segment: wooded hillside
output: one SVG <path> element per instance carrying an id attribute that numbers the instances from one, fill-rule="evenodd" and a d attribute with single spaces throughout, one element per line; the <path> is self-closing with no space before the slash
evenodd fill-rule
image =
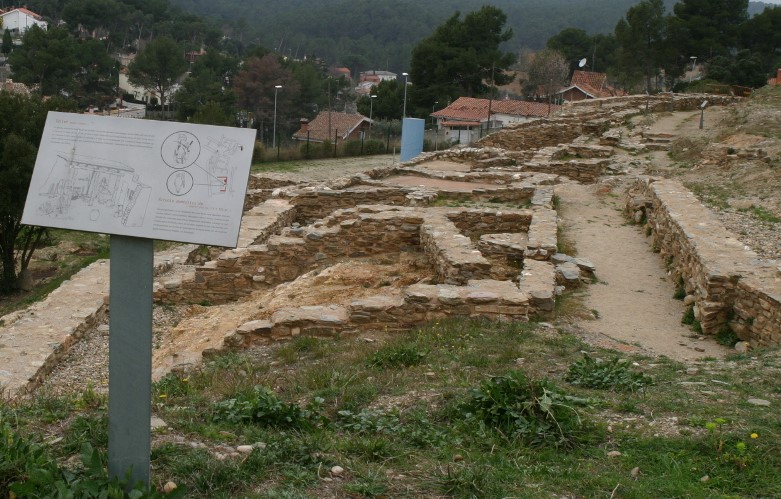
<path id="1" fill-rule="evenodd" d="M 411 49 L 438 25 L 456 11 L 464 13 L 478 9 L 485 4 L 485 0 L 430 0 L 423 2 L 408 0 L 318 0 L 314 1 L 292 0 L 281 2 L 274 0 L 171 0 L 182 8 L 215 20 L 245 44 L 260 44 L 291 56 L 315 56 L 354 70 L 385 69 L 400 72 L 408 67 Z M 617 22 L 637 0 L 492 0 L 491 4 L 505 11 L 514 36 L 505 45 L 505 50 L 517 52 L 524 47 L 536 49 L 544 47 L 548 38 L 568 27 L 580 28 L 590 33 L 611 33 Z M 760 2 L 751 2 L 750 13 L 760 12 L 765 5 Z M 676 0 L 665 0 L 665 4 L 670 11 Z"/>

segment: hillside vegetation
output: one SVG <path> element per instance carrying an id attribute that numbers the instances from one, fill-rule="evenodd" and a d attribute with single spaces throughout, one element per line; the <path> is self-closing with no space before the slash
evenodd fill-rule
<path id="1" fill-rule="evenodd" d="M 457 11 L 464 13 L 478 9 L 487 3 L 481 0 L 431 0 L 424 3 L 407 0 L 379 0 L 370 2 L 358 0 L 321 0 L 316 2 L 259 0 L 171 0 L 174 5 L 217 21 L 245 43 L 257 43 L 291 56 L 314 56 L 355 69 L 388 69 L 399 72 L 407 68 L 411 49 L 440 23 Z M 579 28 L 591 33 L 610 33 L 630 6 L 637 4 L 636 0 L 495 0 L 489 3 L 503 10 L 508 16 L 508 25 L 515 35 L 506 45 L 505 50 L 517 52 L 525 47 L 535 49 L 542 48 L 550 37 L 568 27 Z M 764 5 L 760 2 L 750 2 L 750 13 L 760 12 Z M 676 0 L 664 0 L 669 12 Z"/>

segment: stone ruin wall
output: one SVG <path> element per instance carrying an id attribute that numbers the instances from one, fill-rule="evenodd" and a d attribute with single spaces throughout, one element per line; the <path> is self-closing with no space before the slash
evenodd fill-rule
<path id="1" fill-rule="evenodd" d="M 507 151 L 494 147 L 458 147 L 444 151 L 424 154 L 405 164 L 414 165 L 434 160 L 450 161 L 473 164 L 472 169 L 468 176 L 468 181 L 481 182 L 496 182 L 497 170 L 505 170 L 503 175 L 513 172 L 536 173 L 547 174 L 555 177 L 562 176 L 584 183 L 595 183 L 605 172 L 612 151 L 609 147 L 587 145 L 561 144 L 545 148 L 526 151 Z M 460 174 L 461 178 L 439 175 L 435 177 L 447 180 L 466 180 L 466 174 Z M 409 168 L 402 170 L 420 176 L 421 172 Z M 480 177 L 479 173 L 485 173 L 484 178 Z M 485 171 L 490 168 L 491 172 Z"/>
<path id="2" fill-rule="evenodd" d="M 715 334 L 727 325 L 743 340 L 757 346 L 781 345 L 781 267 L 776 263 L 762 262 L 754 252 L 746 249 L 734 235 L 722 227 L 717 219 L 695 196 L 676 181 L 655 179 L 646 177 L 638 180 L 630 191 L 627 203 L 627 214 L 637 221 L 644 220 L 651 233 L 654 249 L 660 252 L 675 279 L 682 279 L 686 293 L 693 297 L 695 317 L 700 323 L 705 334 Z"/>
<path id="3" fill-rule="evenodd" d="M 367 205 L 335 212 L 324 220 L 311 226 L 295 228 L 269 238 L 265 244 L 258 244 L 223 252 L 219 257 L 196 268 L 193 279 L 178 286 L 159 286 L 155 291 L 155 300 L 170 303 L 189 303 L 198 302 L 223 303 L 247 296 L 254 291 L 290 281 L 311 270 L 334 263 L 341 259 L 422 250 L 427 254 L 443 283 L 463 284 L 472 279 L 487 278 L 491 266 L 475 249 L 474 239 L 485 233 L 509 233 L 528 232 L 528 243 L 524 249 L 526 258 L 544 260 L 555 252 L 556 216 L 552 210 L 505 210 L 432 208 L 423 210 L 409 207 Z"/>
<path id="4" fill-rule="evenodd" d="M 375 188 L 366 189 L 355 189 L 347 191 L 327 190 L 321 189 L 297 193 L 291 202 L 297 207 L 299 221 L 312 221 L 320 218 L 339 209 L 348 209 L 360 205 L 374 204 L 389 205 L 407 205 L 407 195 L 403 190 L 396 188 Z"/>
<path id="5" fill-rule="evenodd" d="M 704 100 L 708 100 L 708 106 L 730 104 L 738 99 L 732 96 L 706 95 L 659 94 L 655 96 L 632 96 L 587 100 L 568 104 L 559 116 L 511 125 L 500 131 L 486 136 L 478 142 L 480 147 L 493 147 L 516 151 L 535 149 L 569 143 L 582 135 L 599 136 L 610 128 L 623 124 L 625 119 L 644 112 L 647 104 L 649 112 L 689 111 L 698 109 Z"/>

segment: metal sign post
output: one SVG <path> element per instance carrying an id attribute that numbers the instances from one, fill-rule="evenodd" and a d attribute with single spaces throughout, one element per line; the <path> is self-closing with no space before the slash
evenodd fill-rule
<path id="1" fill-rule="evenodd" d="M 123 479 L 130 472 L 129 487 L 141 480 L 148 487 L 150 482 L 151 418 L 152 310 L 153 265 L 153 241 L 148 239 L 111 235 L 109 370 L 109 399 L 108 460 L 110 477 Z"/>

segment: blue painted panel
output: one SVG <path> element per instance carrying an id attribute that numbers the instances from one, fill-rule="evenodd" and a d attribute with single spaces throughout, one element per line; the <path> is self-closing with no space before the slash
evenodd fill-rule
<path id="1" fill-rule="evenodd" d="M 424 131 L 425 120 L 414 118 L 404 118 L 402 125 L 402 133 L 400 159 L 401 162 L 409 161 L 418 155 L 423 151 Z"/>

